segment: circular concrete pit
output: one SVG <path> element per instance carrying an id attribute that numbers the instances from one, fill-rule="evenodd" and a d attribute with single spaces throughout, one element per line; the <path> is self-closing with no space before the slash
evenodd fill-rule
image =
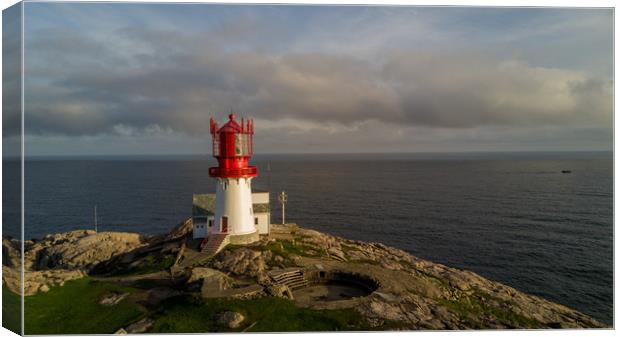
<path id="1" fill-rule="evenodd" d="M 366 275 L 337 271 L 307 271 L 305 276 L 308 282 L 307 286 L 293 290 L 294 300 L 305 303 L 339 301 L 368 296 L 376 290 L 379 286 L 378 282 Z"/>

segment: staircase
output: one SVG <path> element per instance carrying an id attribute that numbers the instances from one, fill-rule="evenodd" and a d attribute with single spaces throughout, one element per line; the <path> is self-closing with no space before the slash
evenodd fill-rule
<path id="1" fill-rule="evenodd" d="M 278 271 L 275 273 L 271 273 L 270 275 L 273 280 L 278 283 L 287 285 L 291 290 L 306 287 L 308 283 L 304 276 L 303 272 L 299 269 L 285 269 L 287 270 Z"/>
<path id="2" fill-rule="evenodd" d="M 181 274 L 186 268 L 190 268 L 198 266 L 205 265 L 212 257 L 214 255 L 225 246 L 228 242 L 226 235 L 210 235 L 212 236 L 206 237 L 202 240 L 192 240 L 188 241 L 183 252 L 179 262 L 174 265 L 171 269 L 171 273 L 174 275 Z"/>
<path id="3" fill-rule="evenodd" d="M 211 234 L 206 237 L 201 244 L 201 252 L 202 252 L 209 256 L 214 255 L 225 246 L 225 240 L 228 234 Z"/>

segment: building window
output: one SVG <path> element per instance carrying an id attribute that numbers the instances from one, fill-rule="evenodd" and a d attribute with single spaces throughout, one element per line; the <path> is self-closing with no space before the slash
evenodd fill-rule
<path id="1" fill-rule="evenodd" d="M 208 227 L 212 227 L 213 223 L 213 220 L 209 219 L 211 220 L 208 220 Z"/>
<path id="2" fill-rule="evenodd" d="M 258 225 L 259 224 L 259 220 L 258 217 L 255 217 L 254 220 L 255 225 Z"/>

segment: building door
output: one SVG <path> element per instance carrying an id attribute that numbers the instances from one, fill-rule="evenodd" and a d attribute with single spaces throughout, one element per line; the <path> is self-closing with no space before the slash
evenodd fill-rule
<path id="1" fill-rule="evenodd" d="M 227 233 L 228 231 L 228 220 L 227 216 L 223 216 L 221 219 L 221 232 L 223 233 Z"/>

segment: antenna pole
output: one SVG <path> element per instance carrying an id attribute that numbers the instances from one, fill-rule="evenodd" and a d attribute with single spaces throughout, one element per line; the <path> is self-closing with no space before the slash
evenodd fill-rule
<path id="1" fill-rule="evenodd" d="M 287 203 L 288 197 L 284 190 L 278 196 L 278 201 L 281 203 L 282 207 L 282 223 L 283 225 L 286 224 L 285 219 L 285 204 Z"/>

